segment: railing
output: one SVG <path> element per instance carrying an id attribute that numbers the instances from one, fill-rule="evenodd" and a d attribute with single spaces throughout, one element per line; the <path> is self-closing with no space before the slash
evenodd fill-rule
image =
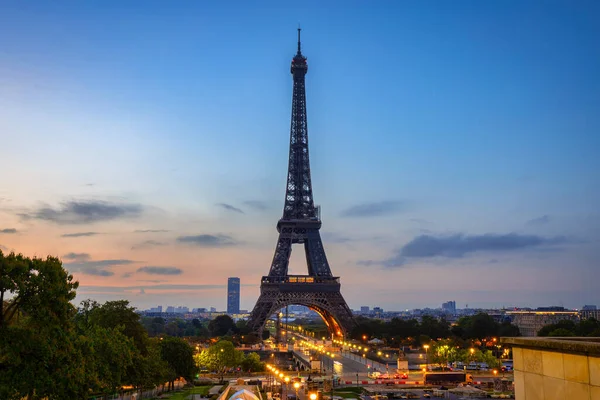
<path id="1" fill-rule="evenodd" d="M 262 283 L 284 283 L 303 284 L 326 283 L 340 283 L 340 277 L 322 277 L 306 275 L 291 275 L 287 276 L 262 276 Z"/>

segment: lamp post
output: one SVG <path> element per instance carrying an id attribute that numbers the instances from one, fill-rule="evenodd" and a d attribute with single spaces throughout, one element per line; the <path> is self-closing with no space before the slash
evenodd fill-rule
<path id="1" fill-rule="evenodd" d="M 293 386 L 295 390 L 296 400 L 298 400 L 298 390 L 300 386 L 300 383 L 298 382 L 294 382 Z"/>
<path id="2" fill-rule="evenodd" d="M 287 400 L 287 396 L 288 386 L 290 380 L 289 376 L 285 376 L 284 380 L 285 382 L 285 395 L 283 396 L 283 400 Z"/>
<path id="3" fill-rule="evenodd" d="M 426 343 L 423 347 L 426 351 L 426 370 L 428 370 L 428 350 L 430 346 L 427 344 Z"/>
<path id="4" fill-rule="evenodd" d="M 470 348 L 469 351 L 470 351 L 469 366 L 472 361 L 475 350 L 474 348 Z"/>

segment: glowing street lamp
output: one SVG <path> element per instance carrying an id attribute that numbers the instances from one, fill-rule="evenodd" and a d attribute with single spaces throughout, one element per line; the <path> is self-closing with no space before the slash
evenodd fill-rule
<path id="1" fill-rule="evenodd" d="M 426 343 L 423 347 L 426 351 L 426 369 L 428 369 L 428 350 L 430 346 L 427 344 Z"/>

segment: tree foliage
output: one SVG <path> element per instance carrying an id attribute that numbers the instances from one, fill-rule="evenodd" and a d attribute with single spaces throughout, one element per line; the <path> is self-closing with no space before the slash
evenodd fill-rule
<path id="1" fill-rule="evenodd" d="M 54 257 L 43 259 L 26 257 L 12 253 L 6 256 L 0 250 L 0 399 L 38 398 L 59 399 L 80 397 L 86 380 L 85 369 L 79 339 L 74 330 L 73 317 L 75 310 L 70 301 L 74 299 L 78 284 L 64 269 L 60 260 Z"/>
<path id="2" fill-rule="evenodd" d="M 230 335 L 237 332 L 237 328 L 233 320 L 230 316 L 226 315 L 220 315 L 215 318 L 209 322 L 208 327 L 209 332 L 213 336 L 219 336 Z"/>
<path id="3" fill-rule="evenodd" d="M 362 317 L 356 319 L 357 325 L 351 332 L 350 336 L 357 340 L 364 340 L 365 335 L 368 338 L 375 337 L 386 340 L 388 345 L 398 346 L 405 345 L 421 345 L 426 343 L 431 339 L 457 338 L 466 341 L 473 339 L 480 339 L 501 336 L 519 336 L 519 331 L 517 327 L 509 322 L 497 323 L 489 314 L 482 313 L 472 316 L 461 317 L 455 326 L 450 327 L 449 323 L 444 319 L 437 319 L 427 315 L 422 317 L 420 322 L 415 319 L 406 320 L 398 318 L 392 318 L 388 323 L 381 320 Z"/>
<path id="4" fill-rule="evenodd" d="M 554 324 L 547 325 L 540 329 L 537 336 L 567 337 L 571 336 L 592 337 L 600 337 L 600 321 L 592 318 L 576 322 L 569 320 L 562 320 Z"/>
<path id="5" fill-rule="evenodd" d="M 126 385 L 132 385 L 139 389 L 157 386 L 181 376 L 191 380 L 194 367 L 192 348 L 180 339 L 167 338 L 160 343 L 158 339 L 149 339 L 134 308 L 126 301 L 111 301 L 101 304 L 91 300 L 84 300 L 77 311 L 71 302 L 75 297 L 78 284 L 55 257 L 31 258 L 12 253 L 6 256 L 0 250 L 0 399 L 79 399 L 100 394 L 106 398 Z"/>
<path id="6" fill-rule="evenodd" d="M 184 377 L 186 380 L 191 381 L 195 372 L 196 367 L 193 356 L 193 348 L 186 342 L 179 338 L 171 337 L 167 337 L 160 341 L 160 345 L 162 358 L 166 361 L 173 373 L 172 376 L 179 377 Z M 171 382 L 173 384 L 172 379 Z"/>

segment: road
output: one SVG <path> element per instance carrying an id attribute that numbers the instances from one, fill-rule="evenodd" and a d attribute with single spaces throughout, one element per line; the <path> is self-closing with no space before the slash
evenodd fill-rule
<path id="1" fill-rule="evenodd" d="M 387 366 L 369 359 L 363 358 L 356 354 L 346 351 L 338 351 L 333 353 L 334 357 L 333 359 L 322 353 L 311 351 L 311 356 L 321 358 L 323 365 L 325 375 L 330 376 L 333 370 L 334 375 L 339 376 L 342 381 L 351 381 L 354 383 L 368 380 L 372 381 L 374 378 L 369 378 L 369 374 L 375 371 L 394 374 L 396 371 L 396 367 L 395 363 L 391 363 Z M 409 378 L 405 381 L 412 382 L 423 382 L 423 373 L 419 371 L 409 372 Z M 489 375 L 483 374 L 474 374 L 470 372 L 473 376 L 475 381 L 480 381 L 484 382 L 491 381 L 496 377 L 490 373 Z M 316 345 L 320 342 L 294 332 L 289 332 L 294 335 L 297 339 L 307 341 Z M 510 374 L 506 374 L 508 378 Z"/>

